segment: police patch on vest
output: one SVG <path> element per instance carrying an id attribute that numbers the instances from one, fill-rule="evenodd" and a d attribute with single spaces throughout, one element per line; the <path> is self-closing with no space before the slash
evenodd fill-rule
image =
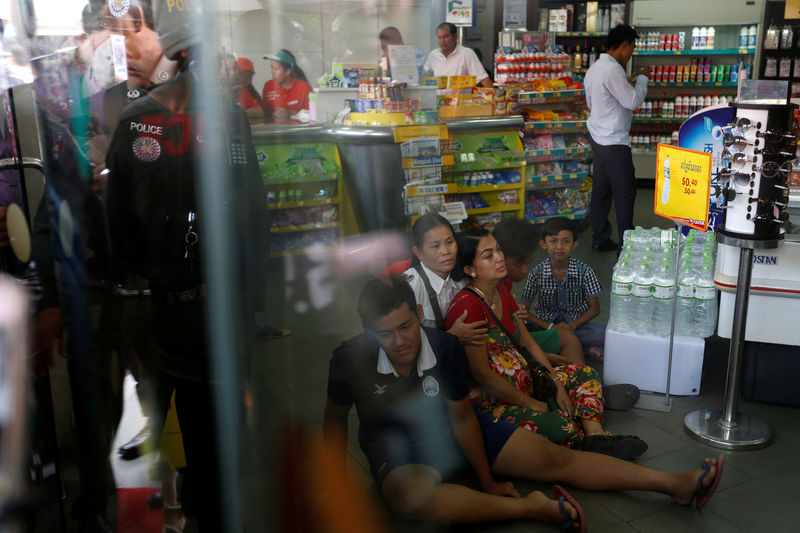
<path id="1" fill-rule="evenodd" d="M 436 397 L 439 393 L 439 385 L 436 379 L 429 375 L 423 380 L 422 385 L 423 392 L 430 397 Z"/>
<path id="2" fill-rule="evenodd" d="M 161 151 L 161 145 L 152 137 L 141 136 L 135 140 L 132 147 L 135 156 L 142 161 L 147 162 L 152 162 L 159 158 Z"/>
<path id="3" fill-rule="evenodd" d="M 129 12 L 130 6 L 130 0 L 108 0 L 107 4 L 108 4 L 109 11 L 113 16 L 118 18 L 123 16 Z"/>

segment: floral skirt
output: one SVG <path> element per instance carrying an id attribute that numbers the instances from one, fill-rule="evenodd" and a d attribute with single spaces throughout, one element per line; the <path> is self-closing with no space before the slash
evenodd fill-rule
<path id="1" fill-rule="evenodd" d="M 572 448 L 580 444 L 583 439 L 582 419 L 604 423 L 602 389 L 597 371 L 587 365 L 567 365 L 556 368 L 556 375 L 566 390 L 572 403 L 574 413 L 571 417 L 559 408 L 554 397 L 547 402 L 550 411 L 542 412 L 506 403 L 490 395 L 479 387 L 473 388 L 470 395 L 473 405 L 482 411 L 492 414 L 495 418 L 507 421 L 544 436 L 554 443 Z M 524 393 L 533 396 L 533 392 L 527 367 L 527 363 L 515 348 L 507 348 L 497 344 L 489 344 L 489 362 L 492 370 Z"/>

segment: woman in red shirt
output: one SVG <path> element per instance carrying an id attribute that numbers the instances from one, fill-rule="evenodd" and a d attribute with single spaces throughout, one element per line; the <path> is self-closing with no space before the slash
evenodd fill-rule
<path id="1" fill-rule="evenodd" d="M 458 267 L 467 275 L 468 284 L 452 301 L 445 321 L 447 328 L 467 310 L 466 322 L 487 321 L 489 343 L 480 346 L 464 344 L 474 384 L 470 397 L 474 407 L 498 419 L 508 421 L 543 435 L 556 444 L 602 453 L 632 461 L 647 449 L 647 445 L 635 436 L 607 435 L 602 425 L 604 408 L 600 380 L 595 370 L 588 366 L 571 364 L 553 368 L 544 353 L 516 317 L 517 305 L 508 289 L 502 282 L 506 276 L 504 255 L 494 237 L 482 228 L 468 227 L 461 233 L 458 243 Z M 543 366 L 555 384 L 556 393 L 545 401 L 537 400 L 528 361 L 516 346 L 525 347 L 536 362 Z"/>
<path id="2" fill-rule="evenodd" d="M 282 49 L 274 54 L 265 56 L 263 58 L 271 60 L 272 79 L 265 83 L 262 93 L 262 103 L 268 115 L 268 120 L 279 122 L 285 122 L 295 118 L 298 112 L 309 108 L 309 100 L 308 96 L 311 90 L 304 73 L 297 65 L 294 56 L 288 50 Z"/>

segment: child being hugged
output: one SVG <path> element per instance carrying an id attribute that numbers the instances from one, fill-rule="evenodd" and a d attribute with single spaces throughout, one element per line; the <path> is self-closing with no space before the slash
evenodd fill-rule
<path id="1" fill-rule="evenodd" d="M 581 341 L 586 356 L 602 362 L 602 348 L 604 344 L 605 324 L 591 321 L 601 312 L 598 297 L 604 290 L 590 266 L 570 256 L 578 244 L 577 228 L 571 220 L 561 217 L 547 219 L 542 228 L 539 244 L 548 254 L 548 258 L 530 270 L 522 293 L 523 307 L 528 310 L 528 328 L 545 330 L 555 328 L 573 331 Z"/>

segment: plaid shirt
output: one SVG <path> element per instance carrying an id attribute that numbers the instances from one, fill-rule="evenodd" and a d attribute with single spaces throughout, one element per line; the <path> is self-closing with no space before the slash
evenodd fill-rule
<path id="1" fill-rule="evenodd" d="M 535 301 L 534 315 L 547 322 L 573 322 L 589 309 L 588 299 L 598 296 L 603 293 L 603 289 L 593 270 L 583 262 L 570 257 L 565 277 L 562 282 L 558 282 L 553 274 L 549 256 L 546 260 L 536 266 L 529 272 L 522 295 L 522 300 L 528 303 Z"/>

